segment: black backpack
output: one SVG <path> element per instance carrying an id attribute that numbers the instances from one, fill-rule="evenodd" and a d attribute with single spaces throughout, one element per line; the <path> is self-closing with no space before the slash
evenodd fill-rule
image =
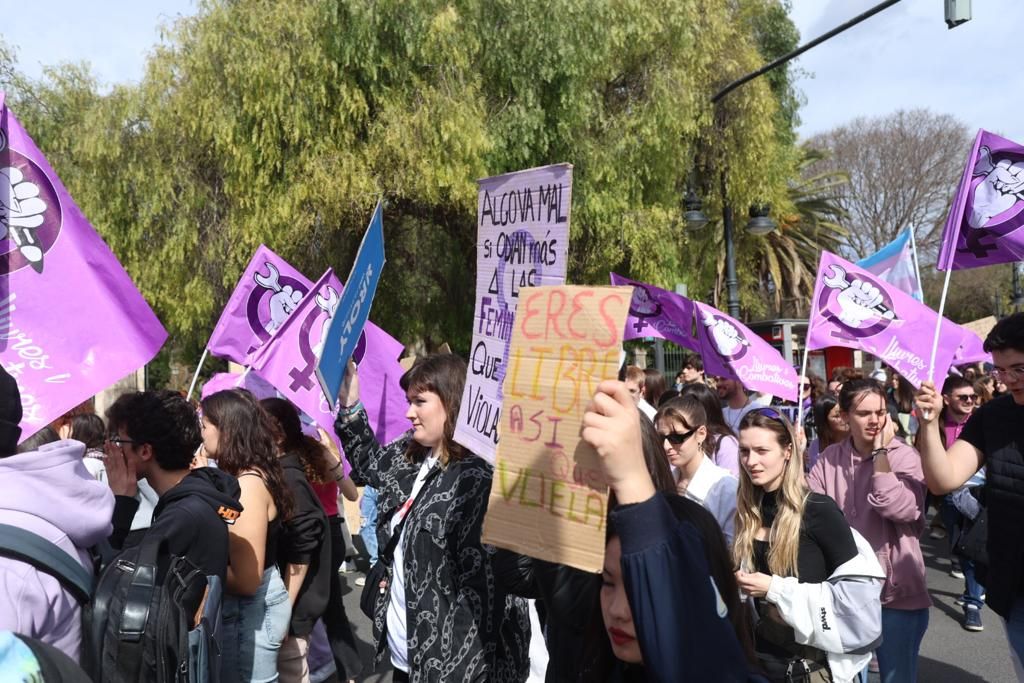
<path id="1" fill-rule="evenodd" d="M 24 561 L 56 578 L 82 605 L 81 665 L 94 680 L 113 683 L 142 681 L 160 683 L 219 683 L 220 650 L 217 638 L 221 624 L 222 585 L 219 576 L 209 576 L 184 557 L 172 556 L 160 564 L 166 540 L 147 533 L 139 544 L 125 549 L 101 572 L 98 581 L 77 561 L 56 545 L 36 535 L 18 528 L 0 524 L 0 554 Z M 194 613 L 188 605 L 200 601 Z"/>

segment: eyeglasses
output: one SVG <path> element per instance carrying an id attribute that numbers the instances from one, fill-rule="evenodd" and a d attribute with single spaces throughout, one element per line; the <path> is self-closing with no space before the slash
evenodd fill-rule
<path id="1" fill-rule="evenodd" d="M 130 439 L 122 438 L 117 435 L 109 435 L 105 438 L 107 442 L 119 448 L 123 448 L 124 444 L 132 444 L 137 443 Z"/>
<path id="2" fill-rule="evenodd" d="M 1024 366 L 1019 365 L 1006 369 L 994 368 L 992 371 L 993 378 L 1004 383 L 1015 382 L 1024 377 Z"/>
<path id="3" fill-rule="evenodd" d="M 683 433 L 672 432 L 667 434 L 660 435 L 663 439 L 668 441 L 672 446 L 679 446 L 686 442 L 698 429 L 691 429 L 690 431 Z"/>

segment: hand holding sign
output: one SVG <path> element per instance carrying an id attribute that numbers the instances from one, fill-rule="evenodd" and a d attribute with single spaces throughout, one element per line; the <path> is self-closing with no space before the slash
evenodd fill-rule
<path id="1" fill-rule="evenodd" d="M 600 383 L 589 407 L 583 417 L 582 438 L 598 452 L 608 483 L 614 491 L 620 504 L 639 503 L 651 498 L 656 492 L 643 455 L 639 412 L 623 382 L 607 380 Z"/>
<path id="2" fill-rule="evenodd" d="M 928 425 L 937 418 L 943 406 L 943 399 L 936 390 L 934 382 L 927 380 L 922 383 L 915 397 L 915 402 L 918 409 L 917 416 L 922 428 Z"/>
<path id="3" fill-rule="evenodd" d="M 360 392 L 358 370 L 355 362 L 350 359 L 348 362 L 346 373 L 338 394 L 338 405 L 342 408 L 348 408 L 356 404 L 360 399 Z"/>

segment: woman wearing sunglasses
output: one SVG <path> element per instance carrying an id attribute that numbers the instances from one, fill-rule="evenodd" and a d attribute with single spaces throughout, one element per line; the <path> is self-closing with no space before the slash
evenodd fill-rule
<path id="1" fill-rule="evenodd" d="M 896 426 L 886 407 L 885 395 L 881 385 L 868 378 L 845 383 L 838 398 L 841 413 L 850 426 L 850 436 L 824 451 L 807 477 L 810 490 L 832 497 L 851 525 L 869 541 L 886 573 L 886 581 L 881 595 L 883 642 L 876 652 L 882 683 L 898 683 L 917 680 L 918 651 L 927 627 L 931 602 L 926 585 L 924 564 L 919 539 L 925 527 L 925 486 L 920 455 L 915 449 L 895 436 Z"/>
<path id="2" fill-rule="evenodd" d="M 739 437 L 741 469 L 733 551 L 739 588 L 753 599 L 758 619 L 755 631 L 755 651 L 766 675 L 772 682 L 811 681 L 822 683 L 852 680 L 870 659 L 870 654 L 857 654 L 875 645 L 881 632 L 879 595 L 884 575 L 869 545 L 852 531 L 833 499 L 808 491 L 790 423 L 772 408 L 761 408 L 750 412 L 741 420 Z"/>
<path id="3" fill-rule="evenodd" d="M 715 464 L 711 458 L 713 445 L 707 425 L 707 415 L 701 402 L 694 396 L 688 395 L 672 399 L 660 407 L 654 421 L 667 459 L 674 469 L 678 493 L 702 505 L 714 516 L 724 534 L 728 545 L 732 543 L 738 481 L 729 471 Z"/>

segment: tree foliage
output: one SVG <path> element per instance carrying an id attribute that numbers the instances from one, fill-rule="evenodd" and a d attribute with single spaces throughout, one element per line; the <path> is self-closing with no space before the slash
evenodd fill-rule
<path id="1" fill-rule="evenodd" d="M 898 112 L 878 118 L 857 118 L 809 140 L 808 145 L 828 152 L 827 156 L 811 168 L 817 172 L 839 170 L 848 173 L 849 181 L 838 197 L 839 204 L 847 214 L 849 234 L 845 255 L 855 260 L 873 253 L 892 240 L 907 226 L 914 226 L 919 251 L 933 259 L 947 214 L 969 150 L 971 140 L 965 125 L 952 116 L 918 109 Z"/>
<path id="2" fill-rule="evenodd" d="M 265 243 L 315 279 L 328 264 L 345 275 L 374 204 L 383 196 L 388 259 L 372 318 L 406 343 L 468 345 L 474 288 L 476 178 L 565 160 L 575 165 L 569 281 L 604 284 L 610 269 L 666 286 L 685 280 L 694 294 L 715 288 L 722 259 L 705 257 L 708 238 L 687 235 L 679 219 L 679 200 L 696 160 L 705 178 L 701 188 L 707 212 L 720 215 L 722 198 L 713 179 L 727 167 L 729 200 L 736 208 L 767 201 L 786 225 L 799 225 L 788 185 L 799 157 L 792 143 L 796 99 L 785 73 L 752 82 L 728 96 L 716 116 L 709 96 L 797 40 L 779 0 L 623 0 L 557 0 L 531 4 L 515 0 L 201 0 L 197 14 L 172 22 L 150 56 L 143 81 L 102 92 L 84 65 L 59 65 L 37 83 L 19 77 L 10 54 L 0 53 L 0 85 L 10 90 L 8 101 L 170 330 L 178 347 L 197 353 L 256 245 Z M 740 259 L 758 263 L 774 250 L 789 259 L 796 245 L 741 238 Z M 784 282 L 800 270 L 771 267 Z"/>

